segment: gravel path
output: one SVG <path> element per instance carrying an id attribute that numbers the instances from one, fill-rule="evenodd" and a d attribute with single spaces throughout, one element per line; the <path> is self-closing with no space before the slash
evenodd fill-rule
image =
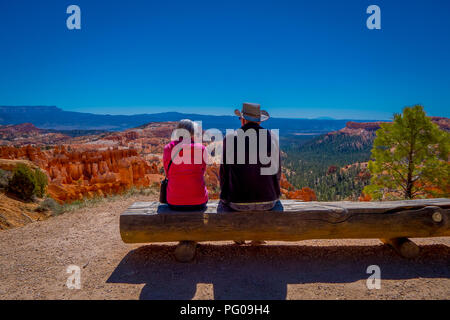
<path id="1" fill-rule="evenodd" d="M 0 232 L 0 299 L 448 299 L 450 295 L 450 238 L 414 239 L 421 247 L 421 256 L 413 260 L 405 260 L 377 240 L 315 240 L 292 243 L 270 242 L 261 247 L 243 246 L 239 247 L 230 242 L 201 243 L 194 262 L 186 264 L 177 263 L 173 257 L 174 243 L 143 245 L 129 245 L 122 243 L 119 233 L 119 214 L 135 201 L 149 201 L 148 197 L 137 196 L 104 203 L 96 207 L 86 208 L 23 227 Z M 69 290 L 66 285 L 68 275 L 65 270 L 69 265 L 78 265 L 81 270 L 81 290 Z M 378 265 L 381 270 L 381 289 L 369 290 L 365 284 L 369 275 L 365 272 L 369 265 Z"/>

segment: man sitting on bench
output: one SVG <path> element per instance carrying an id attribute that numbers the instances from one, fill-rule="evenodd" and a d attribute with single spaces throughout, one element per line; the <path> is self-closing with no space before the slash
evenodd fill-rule
<path id="1" fill-rule="evenodd" d="M 280 179 L 281 175 L 280 152 L 278 145 L 278 139 L 275 139 L 271 132 L 259 125 L 270 117 L 266 111 L 260 109 L 260 104 L 244 103 L 241 111 L 235 109 L 235 113 L 240 119 L 242 128 L 232 135 L 227 135 L 223 141 L 222 162 L 220 168 L 220 183 L 221 191 L 220 196 L 221 202 L 230 208 L 237 211 L 264 211 L 271 210 L 279 199 L 280 195 Z M 270 162 L 262 161 L 260 148 L 266 142 L 266 148 L 261 150 L 263 155 L 270 155 Z M 234 241 L 240 245 L 246 241 Z M 258 244 L 262 242 L 253 241 L 252 244 Z M 274 165 L 273 161 L 276 165 L 274 171 Z M 226 140 L 233 139 L 233 141 Z"/>

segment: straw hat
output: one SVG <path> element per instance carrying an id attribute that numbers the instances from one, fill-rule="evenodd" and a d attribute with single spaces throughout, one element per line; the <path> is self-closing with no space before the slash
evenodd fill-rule
<path id="1" fill-rule="evenodd" d="M 260 105 L 255 103 L 243 103 L 242 109 L 240 112 L 237 108 L 234 113 L 241 118 L 243 118 L 249 121 L 256 122 L 260 122 L 268 120 L 270 116 L 269 115 L 267 111 L 263 110 L 260 109 Z"/>

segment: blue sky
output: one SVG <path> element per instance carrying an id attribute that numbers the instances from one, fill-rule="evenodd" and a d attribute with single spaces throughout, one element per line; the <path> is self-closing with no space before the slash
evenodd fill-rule
<path id="1" fill-rule="evenodd" d="M 211 114 L 229 114 L 244 101 L 258 102 L 274 116 L 308 118 L 327 116 L 338 118 L 369 119 L 387 119 L 407 105 L 423 104 L 429 115 L 450 117 L 450 1 L 381 1 L 377 0 L 305 1 L 233 1 L 176 1 L 40 0 L 0 1 L 0 105 L 55 105 L 66 110 L 115 114 L 149 113 L 171 111 Z M 66 7 L 75 3 L 81 8 L 82 30 L 66 29 Z M 371 3 L 381 7 L 381 30 L 368 30 L 366 26 L 366 9 Z"/>

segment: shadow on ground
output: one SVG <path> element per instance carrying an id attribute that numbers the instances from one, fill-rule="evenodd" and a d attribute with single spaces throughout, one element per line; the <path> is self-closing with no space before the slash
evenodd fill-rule
<path id="1" fill-rule="evenodd" d="M 369 276 L 366 272 L 367 267 L 374 264 L 380 266 L 382 279 L 443 278 L 450 278 L 450 269 L 448 265 L 450 254 L 450 248 L 444 245 L 433 245 L 421 246 L 421 254 L 417 259 L 408 260 L 399 256 L 386 246 L 326 246 L 272 245 L 256 247 L 246 246 L 201 244 L 198 249 L 195 260 L 190 263 L 177 263 L 173 256 L 175 246 L 159 245 L 147 245 L 129 252 L 118 265 L 107 281 L 109 283 L 145 284 L 140 295 L 140 299 L 192 299 L 195 295 L 197 283 L 213 283 L 214 299 L 286 299 L 288 284 L 324 283 L 348 283 L 360 280 L 366 280 Z"/>

